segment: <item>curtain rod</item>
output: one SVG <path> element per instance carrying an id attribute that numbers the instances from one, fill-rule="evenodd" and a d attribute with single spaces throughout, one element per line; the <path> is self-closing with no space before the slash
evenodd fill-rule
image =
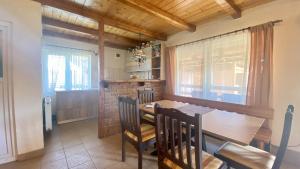
<path id="1" fill-rule="evenodd" d="M 193 43 L 202 41 L 206 40 L 211 39 L 222 36 L 234 33 L 246 30 L 248 30 L 253 27 L 255 26 L 252 26 L 250 27 L 240 29 L 225 33 L 209 37 L 198 40 L 193 41 L 189 42 L 176 45 L 174 46 L 176 47 L 185 45 Z M 282 22 L 284 20 L 274 20 L 276 21 L 272 21 L 270 22 L 274 24 Z M 267 23 L 269 23 L 268 21 Z"/>
<path id="2" fill-rule="evenodd" d="M 69 49 L 78 50 L 86 51 L 95 53 L 96 52 L 92 50 L 82 49 L 69 47 L 56 45 L 48 44 L 44 45 L 47 46 L 49 46 L 63 48 Z"/>

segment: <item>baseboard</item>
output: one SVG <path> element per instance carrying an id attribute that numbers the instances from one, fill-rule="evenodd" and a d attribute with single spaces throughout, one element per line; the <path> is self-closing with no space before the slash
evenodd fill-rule
<path id="1" fill-rule="evenodd" d="M 59 124 L 63 124 L 67 123 L 80 121 L 85 120 L 93 119 L 94 118 L 98 118 L 96 117 L 82 117 L 84 118 L 79 118 L 67 120 L 61 121 L 56 123 L 58 124 L 61 125 Z"/>
<path id="2" fill-rule="evenodd" d="M 44 154 L 44 148 L 30 152 L 22 154 L 17 155 L 17 161 L 22 161 L 30 159 L 41 156 Z"/>
<path id="3" fill-rule="evenodd" d="M 291 150 L 287 150 L 285 154 L 284 161 L 291 164 L 296 166 L 300 166 L 300 162 L 299 158 L 300 156 L 300 152 L 295 151 Z M 271 153 L 275 155 L 276 155 L 277 149 L 278 151 L 278 146 L 276 146 L 272 145 L 271 149 Z"/>

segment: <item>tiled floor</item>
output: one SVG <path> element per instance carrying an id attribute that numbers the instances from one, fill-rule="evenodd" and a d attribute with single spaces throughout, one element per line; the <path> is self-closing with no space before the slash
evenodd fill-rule
<path id="1" fill-rule="evenodd" d="M 127 144 L 127 157 L 126 162 L 121 162 L 121 139 L 120 134 L 103 139 L 97 139 L 97 120 L 87 120 L 85 121 L 75 122 L 57 126 L 54 129 L 45 139 L 45 156 L 21 162 L 15 162 L 0 166 L 0 169 L 109 169 L 132 169 L 137 168 L 137 154 L 134 148 L 129 144 Z M 145 169 L 155 169 L 157 165 L 155 158 L 146 153 L 143 162 Z"/>
<path id="2" fill-rule="evenodd" d="M 127 157 L 126 162 L 121 162 L 121 140 L 120 135 L 112 136 L 101 140 L 97 138 L 97 120 L 88 120 L 60 125 L 55 127 L 51 134 L 47 135 L 45 141 L 45 153 L 43 157 L 33 159 L 21 162 L 15 162 L 0 166 L 0 169 L 137 169 L 137 154 L 134 148 L 129 144 L 127 144 Z M 143 167 L 145 169 L 157 169 L 157 162 L 154 157 L 147 155 L 153 150 L 150 150 L 144 154 Z M 284 164 L 282 168 L 285 169 L 296 169 L 299 167 L 295 167 Z M 209 149 L 214 149 L 215 146 L 209 145 Z"/>

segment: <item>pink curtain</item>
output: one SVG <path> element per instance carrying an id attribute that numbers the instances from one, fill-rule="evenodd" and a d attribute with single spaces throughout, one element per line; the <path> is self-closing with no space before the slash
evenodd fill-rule
<path id="1" fill-rule="evenodd" d="M 272 77 L 273 52 L 273 23 L 265 23 L 267 24 L 260 25 L 250 28 L 251 38 L 250 59 L 249 76 L 248 80 L 247 97 L 247 105 L 252 105 L 262 107 L 270 107 L 270 97 Z"/>
<path id="2" fill-rule="evenodd" d="M 175 58 L 176 52 L 176 47 L 167 47 L 166 50 L 165 60 L 166 76 L 166 86 L 165 90 L 166 94 L 173 95 L 175 94 L 175 80 L 176 62 L 176 56 Z"/>

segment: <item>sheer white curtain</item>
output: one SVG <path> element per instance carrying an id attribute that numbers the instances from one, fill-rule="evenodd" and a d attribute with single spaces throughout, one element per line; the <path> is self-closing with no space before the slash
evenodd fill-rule
<path id="1" fill-rule="evenodd" d="M 43 47 L 42 58 L 43 56 L 43 90 L 44 96 L 53 96 L 55 93 L 55 91 L 62 90 L 80 90 L 87 89 L 91 88 L 91 59 L 93 52 L 83 50 L 54 46 L 47 45 Z"/>
<path id="2" fill-rule="evenodd" d="M 248 71 L 249 50 L 250 40 L 248 31 L 239 32 L 201 41 L 177 47 L 176 50 L 177 69 L 176 84 L 176 94 L 180 95 L 212 100 L 243 104 L 245 103 L 246 95 Z"/>
<path id="3" fill-rule="evenodd" d="M 91 88 L 91 57 L 92 53 L 87 51 L 77 51 L 76 53 L 72 54 L 70 62 L 71 77 L 72 83 L 72 89 L 86 89 Z"/>
<path id="4" fill-rule="evenodd" d="M 189 96 L 193 93 L 197 95 L 197 96 L 202 94 L 203 90 L 203 86 L 204 74 L 203 75 L 204 67 L 204 56 L 205 58 L 204 51 L 205 49 L 203 45 L 203 42 L 198 42 L 200 43 L 195 43 L 187 45 L 180 46 L 176 48 L 176 64 L 177 62 L 176 69 L 177 67 L 175 81 L 177 82 L 175 86 L 175 93 L 181 95 L 185 96 Z"/>

